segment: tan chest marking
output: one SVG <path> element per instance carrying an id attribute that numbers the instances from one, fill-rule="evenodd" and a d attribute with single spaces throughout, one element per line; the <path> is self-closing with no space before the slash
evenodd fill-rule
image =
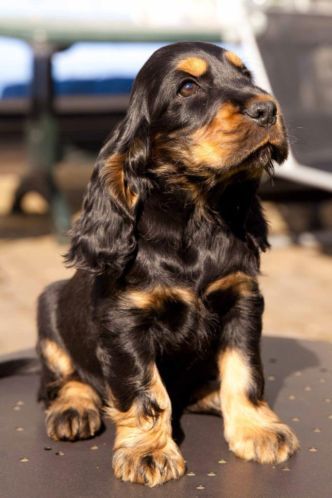
<path id="1" fill-rule="evenodd" d="M 223 291 L 231 290 L 234 293 L 239 297 L 247 297 L 258 291 L 257 283 L 255 278 L 248 275 L 242 272 L 236 272 L 216 280 L 209 284 L 205 292 L 205 297 L 212 293 L 220 290 Z"/>
<path id="2" fill-rule="evenodd" d="M 176 301 L 180 300 L 189 305 L 193 305 L 197 300 L 195 293 L 189 289 L 178 287 L 169 287 L 157 286 L 148 290 L 133 290 L 128 292 L 121 297 L 122 302 L 126 305 L 148 310 L 151 309 L 161 309 L 166 301 L 172 300 Z"/>

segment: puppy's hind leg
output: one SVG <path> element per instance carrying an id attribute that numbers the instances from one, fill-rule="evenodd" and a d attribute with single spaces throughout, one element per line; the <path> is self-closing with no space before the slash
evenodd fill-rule
<path id="1" fill-rule="evenodd" d="M 208 384 L 200 389 L 196 392 L 194 394 L 192 402 L 187 406 L 186 411 L 192 413 L 205 413 L 217 415 L 221 416 L 220 386 L 220 384 L 216 382 Z"/>
<path id="2" fill-rule="evenodd" d="M 71 358 L 63 343 L 56 324 L 57 296 L 64 282 L 58 282 L 48 287 L 39 299 L 38 308 L 38 326 L 39 334 L 37 350 L 41 359 L 42 369 L 41 383 L 39 393 L 39 400 L 44 402 L 46 407 L 46 427 L 48 436 L 54 440 L 68 440 L 72 441 L 91 437 L 100 429 L 102 402 L 95 389 L 81 379 L 76 371 Z"/>
<path id="3" fill-rule="evenodd" d="M 97 433 L 101 426 L 101 401 L 95 390 L 87 384 L 80 381 L 71 380 L 64 383 L 58 393 L 57 397 L 50 405 L 46 412 L 46 423 L 47 433 L 50 438 L 54 440 L 66 440 L 73 441 L 92 437 Z"/>

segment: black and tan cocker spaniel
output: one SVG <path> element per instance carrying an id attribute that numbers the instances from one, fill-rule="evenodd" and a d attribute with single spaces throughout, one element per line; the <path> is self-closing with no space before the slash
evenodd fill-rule
<path id="1" fill-rule="evenodd" d="M 38 314 L 39 332 L 38 348 L 43 364 L 40 397 L 46 404 L 46 424 L 48 435 L 55 440 L 77 440 L 91 437 L 100 429 L 103 415 L 110 417 L 116 426 L 113 462 L 114 473 L 120 479 L 154 486 L 183 475 L 186 463 L 172 435 L 172 419 L 186 409 L 222 413 L 225 437 L 231 450 L 239 457 L 264 463 L 277 463 L 286 460 L 298 447 L 298 440 L 287 425 L 283 424 L 263 399 L 264 382 L 260 353 L 261 326 L 264 303 L 257 282 L 260 264 L 260 252 L 268 248 L 267 227 L 257 194 L 261 176 L 274 162 L 281 163 L 287 157 L 287 140 L 281 112 L 275 99 L 254 84 L 251 74 L 237 55 L 211 44 L 187 42 L 170 45 L 157 50 L 141 69 L 135 81 L 127 114 L 100 153 L 87 190 L 80 219 L 74 226 L 66 262 L 78 270 L 71 279 L 51 284 L 40 297 Z"/>

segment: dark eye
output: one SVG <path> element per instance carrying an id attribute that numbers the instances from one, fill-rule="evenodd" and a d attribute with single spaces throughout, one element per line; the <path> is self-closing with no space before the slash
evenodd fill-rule
<path id="1" fill-rule="evenodd" d="M 192 80 L 186 80 L 186 81 L 182 83 L 177 93 L 184 97 L 188 97 L 191 96 L 196 93 L 198 89 L 198 85 Z"/>
<path id="2" fill-rule="evenodd" d="M 243 66 L 241 70 L 242 74 L 246 77 L 249 78 L 253 77 L 252 76 L 251 72 L 244 66 Z"/>

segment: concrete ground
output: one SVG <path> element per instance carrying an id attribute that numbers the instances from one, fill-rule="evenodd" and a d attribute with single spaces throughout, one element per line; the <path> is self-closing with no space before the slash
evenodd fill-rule
<path id="1" fill-rule="evenodd" d="M 33 346 L 36 340 L 35 310 L 37 297 L 45 285 L 55 280 L 70 277 L 72 271 L 65 269 L 61 258 L 67 247 L 58 244 L 50 232 L 50 222 L 48 216 L 44 214 L 45 206 L 41 199 L 32 194 L 26 201 L 26 211 L 34 211 L 35 215 L 23 216 L 7 216 L 13 192 L 17 183 L 17 174 L 22 171 L 24 155 L 12 157 L 12 153 L 7 151 L 7 155 L 2 155 L 0 168 L 0 355 Z M 264 330 L 266 335 L 326 340 L 332 341 L 331 319 L 332 273 L 331 257 L 326 249 L 316 245 L 309 248 L 282 244 L 278 244 L 270 251 L 262 256 L 262 275 L 260 279 L 266 302 L 266 309 L 264 317 Z M 89 175 L 90 168 L 81 166 L 79 172 L 75 166 L 75 162 L 61 164 L 58 170 L 58 179 L 70 197 L 74 211 L 78 208 L 83 187 Z M 286 231 L 285 222 L 275 206 L 268 204 L 266 208 L 275 242 L 282 241 Z M 82 161 L 76 158 L 76 163 Z"/>

